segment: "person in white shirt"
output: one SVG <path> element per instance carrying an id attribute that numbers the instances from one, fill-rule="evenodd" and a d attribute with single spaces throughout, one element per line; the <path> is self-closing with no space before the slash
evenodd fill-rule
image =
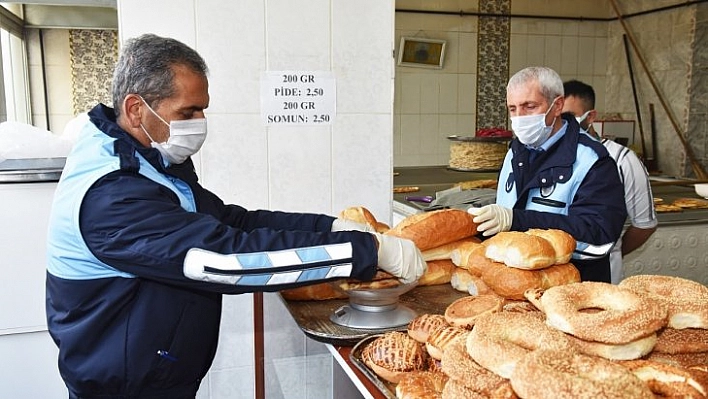
<path id="1" fill-rule="evenodd" d="M 646 169 L 634 151 L 614 141 L 599 137 L 592 124 L 597 116 L 595 108 L 595 93 L 592 86 L 576 80 L 564 81 L 564 93 L 565 99 L 563 111 L 572 113 L 578 121 L 582 129 L 592 137 L 601 141 L 617 164 L 620 177 L 624 185 L 626 207 L 630 225 L 615 245 L 610 255 L 611 281 L 615 285 L 623 279 L 622 257 L 630 253 L 644 244 L 657 228 L 658 222 L 654 208 L 653 196 Z"/>

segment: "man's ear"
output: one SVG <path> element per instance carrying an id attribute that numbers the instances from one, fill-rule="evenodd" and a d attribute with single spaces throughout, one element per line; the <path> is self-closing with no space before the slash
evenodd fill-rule
<path id="1" fill-rule="evenodd" d="M 565 97 L 561 96 L 559 96 L 555 101 L 554 105 L 552 106 L 555 108 L 552 112 L 553 116 L 555 117 L 559 117 L 563 112 L 565 101 Z"/>
<path id="2" fill-rule="evenodd" d="M 587 122 L 588 120 L 588 125 L 590 125 L 596 120 L 597 116 L 597 111 L 594 109 L 589 112 L 587 117 L 586 118 Z"/>
<path id="3" fill-rule="evenodd" d="M 123 115 L 127 124 L 133 128 L 138 128 L 142 120 L 141 118 L 143 110 L 143 101 L 138 95 L 134 94 L 128 94 L 123 101 Z"/>

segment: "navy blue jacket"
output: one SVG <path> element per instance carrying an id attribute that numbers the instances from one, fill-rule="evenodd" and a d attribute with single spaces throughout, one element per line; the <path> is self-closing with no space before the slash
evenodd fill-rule
<path id="1" fill-rule="evenodd" d="M 158 150 L 144 147 L 118 126 L 112 109 L 100 104 L 89 113 L 91 121 L 102 133 L 115 139 L 112 151 L 120 161 L 120 168 L 98 179 L 86 192 L 84 198 L 74 198 L 80 205 L 79 225 L 82 238 L 90 251 L 87 258 L 95 257 L 97 266 L 121 276 L 89 275 L 73 278 L 70 270 L 61 276 L 48 272 L 46 284 L 46 306 L 49 331 L 59 348 L 59 369 L 72 397 L 89 398 L 193 398 L 214 357 L 217 346 L 223 294 L 236 294 L 258 291 L 274 291 L 305 284 L 299 283 L 263 286 L 216 283 L 187 278 L 183 273 L 183 262 L 188 251 L 194 247 L 222 254 L 266 252 L 341 243 L 351 244 L 351 277 L 369 281 L 376 272 L 377 256 L 376 240 L 371 234 L 359 232 L 330 232 L 334 218 L 326 215 L 247 210 L 237 205 L 228 205 L 198 183 L 191 159 L 180 165 L 164 166 Z M 196 213 L 185 210 L 174 192 L 137 172 L 141 165 L 135 157 L 138 152 L 160 173 L 188 184 L 196 204 Z"/>
<path id="2" fill-rule="evenodd" d="M 517 199 L 513 206 L 512 231 L 525 231 L 532 228 L 558 229 L 568 232 L 577 240 L 586 243 L 600 246 L 614 243 L 620 237 L 627 214 L 624 199 L 624 189 L 618 174 L 616 164 L 603 145 L 585 134 L 580 134 L 578 123 L 572 115 L 564 114 L 563 119 L 568 123 L 566 132 L 555 144 L 546 151 L 540 152 L 530 161 L 531 151 L 516 139 L 512 141 L 510 150 L 512 154 L 511 163 L 512 175 L 499 177 L 499 190 L 512 183 L 506 181 L 511 177 L 517 191 Z M 573 173 L 573 166 L 576 160 L 577 149 L 580 145 L 590 148 L 596 153 L 598 158 L 584 177 L 570 204 L 556 204 L 567 210 L 567 215 L 526 209 L 531 190 L 566 182 Z M 605 256 L 593 259 L 572 259 L 572 263 L 578 268 L 583 281 L 597 281 L 610 282 L 609 246 Z M 544 201 L 544 198 L 535 198 L 531 201 Z"/>

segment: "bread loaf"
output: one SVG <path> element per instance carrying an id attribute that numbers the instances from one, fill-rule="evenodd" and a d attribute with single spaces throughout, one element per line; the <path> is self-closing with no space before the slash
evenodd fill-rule
<path id="1" fill-rule="evenodd" d="M 443 315 L 437 314 L 430 314 L 426 313 L 418 316 L 408 323 L 407 330 L 409 336 L 419 342 L 424 344 L 427 342 L 430 332 L 436 328 L 446 326 L 448 325 Z"/>
<path id="2" fill-rule="evenodd" d="M 423 370 L 426 364 L 427 355 L 422 345 L 406 334 L 398 331 L 391 331 L 384 334 L 375 339 L 364 348 L 361 356 L 364 363 L 380 377 L 392 383 L 398 383 L 403 376 L 412 371 L 419 371 Z"/>
<path id="3" fill-rule="evenodd" d="M 385 233 L 386 234 L 408 239 L 414 242 L 421 251 L 427 250 L 477 234 L 477 225 L 472 221 L 472 217 L 465 211 L 458 209 L 444 209 L 434 211 L 415 214 L 406 218 L 390 230 Z"/>
<path id="4" fill-rule="evenodd" d="M 385 223 L 376 220 L 373 214 L 366 208 L 362 206 L 354 206 L 342 210 L 338 216 L 339 218 L 369 225 L 378 233 L 384 233 L 391 228 Z"/>
<path id="5" fill-rule="evenodd" d="M 433 248 L 421 252 L 425 261 L 447 259 L 451 259 L 451 255 L 453 251 L 464 245 L 468 243 L 478 244 L 482 241 L 475 236 L 471 236 L 458 240 Z"/>
<path id="6" fill-rule="evenodd" d="M 453 273 L 456 267 L 449 259 L 443 259 L 441 260 L 427 261 L 427 270 L 418 281 L 418 286 L 425 286 L 446 284 L 450 282 Z"/>
<path id="7" fill-rule="evenodd" d="M 452 275 L 450 282 L 452 286 L 455 290 L 467 293 L 473 296 L 488 294 L 493 292 L 481 278 L 472 274 L 470 271 L 462 268 L 456 268 Z"/>
<path id="8" fill-rule="evenodd" d="M 489 259 L 506 264 L 508 266 L 521 269 L 530 270 L 542 269 L 556 263 L 556 255 L 555 250 L 549 241 L 541 237 L 513 231 L 499 233 L 484 242 L 486 248 L 485 255 Z"/>
<path id="9" fill-rule="evenodd" d="M 327 282 L 325 283 L 321 283 L 294 288 L 280 291 L 283 298 L 287 300 L 297 301 L 310 300 L 318 300 L 341 299 L 349 297 L 346 293 L 332 287 L 331 283 Z"/>
<path id="10" fill-rule="evenodd" d="M 446 321 L 452 326 L 468 329 L 472 329 L 477 319 L 483 315 L 501 311 L 504 300 L 500 297 L 494 294 L 487 294 L 485 295 L 464 297 L 456 300 L 447 306 L 444 315 Z"/>
<path id="11" fill-rule="evenodd" d="M 340 212 L 339 218 L 369 225 L 375 228 L 378 222 L 374 216 L 369 210 L 362 206 L 354 206 L 345 209 Z"/>
<path id="12" fill-rule="evenodd" d="M 460 247 L 451 254 L 451 259 L 456 266 L 467 270 L 472 274 L 476 276 L 480 276 L 482 272 L 486 267 L 488 263 L 493 262 L 485 256 L 486 248 L 484 244 L 479 244 L 475 245 L 469 242 L 469 244 L 465 244 Z"/>
<path id="13" fill-rule="evenodd" d="M 530 229 L 526 231 L 526 233 L 532 235 L 541 237 L 547 240 L 554 248 L 556 259 L 555 264 L 561 264 L 568 263 L 576 247 L 576 240 L 569 234 L 564 231 L 557 229 Z"/>
<path id="14" fill-rule="evenodd" d="M 538 289 L 545 290 L 551 287 L 580 281 L 580 275 L 576 267 L 569 263 L 560 265 L 556 265 L 540 270 L 526 270 L 510 267 L 498 262 L 491 262 L 481 275 L 482 280 L 497 294 L 508 299 L 522 300 L 526 299 L 524 292 L 528 289 Z"/>
<path id="15" fill-rule="evenodd" d="M 371 281 L 361 281 L 353 278 L 347 279 L 339 280 L 334 283 L 342 290 L 346 292 L 354 290 L 371 290 L 393 288 L 401 285 L 401 281 L 389 273 L 382 270 L 378 270 Z"/>

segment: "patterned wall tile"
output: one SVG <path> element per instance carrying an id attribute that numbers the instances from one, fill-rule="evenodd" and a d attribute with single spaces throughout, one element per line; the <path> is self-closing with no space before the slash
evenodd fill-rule
<path id="1" fill-rule="evenodd" d="M 100 102 L 111 105 L 111 83 L 113 70 L 118 56 L 117 30 L 69 30 L 70 49 L 74 114 L 78 114 L 89 110 Z"/>
<path id="2" fill-rule="evenodd" d="M 476 112 L 477 118 L 476 123 L 477 129 L 496 127 L 506 127 L 508 119 L 506 107 L 506 86 L 509 76 L 509 66 L 511 17 L 485 16 L 479 16 L 477 88 L 477 108 Z M 479 0 L 479 7 L 480 13 L 509 15 L 511 8 L 511 0 Z"/>

